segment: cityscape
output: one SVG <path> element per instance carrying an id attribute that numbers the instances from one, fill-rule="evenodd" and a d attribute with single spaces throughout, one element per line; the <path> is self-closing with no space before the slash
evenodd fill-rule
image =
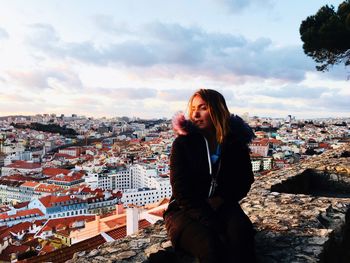
<path id="1" fill-rule="evenodd" d="M 160 219 L 171 195 L 171 188 L 169 178 L 169 156 L 172 143 L 175 137 L 169 119 L 142 120 L 138 118 L 118 117 L 109 119 L 103 118 L 89 118 L 74 114 L 70 116 L 49 114 L 38 115 L 32 116 L 18 116 L 2 117 L 0 123 L 0 165 L 1 169 L 0 186 L 1 211 L 0 216 L 1 244 L 1 257 L 8 260 L 29 258 L 71 246 L 102 233 L 108 233 L 119 229 L 128 227 L 126 234 L 132 233 L 137 227 L 127 226 L 129 214 L 134 215 L 143 227 L 154 223 Z M 349 143 L 349 118 L 335 118 L 312 120 L 299 120 L 291 115 L 279 119 L 252 117 L 247 113 L 241 117 L 254 129 L 256 138 L 250 143 L 252 168 L 256 178 L 272 171 L 287 168 L 311 157 Z M 110 238 L 117 238 L 112 233 Z"/>

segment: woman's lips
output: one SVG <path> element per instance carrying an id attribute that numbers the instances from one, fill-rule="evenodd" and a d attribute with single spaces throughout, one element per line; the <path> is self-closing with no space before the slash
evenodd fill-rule
<path id="1" fill-rule="evenodd" d="M 203 121 L 202 120 L 199 120 L 195 121 L 196 126 L 197 125 L 199 125 L 203 124 Z"/>

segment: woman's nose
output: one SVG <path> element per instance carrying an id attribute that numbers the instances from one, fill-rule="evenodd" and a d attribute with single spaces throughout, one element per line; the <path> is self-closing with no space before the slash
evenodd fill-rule
<path id="1" fill-rule="evenodd" d="M 201 116 L 200 115 L 199 111 L 195 110 L 194 112 L 193 110 L 193 118 L 197 118 Z"/>

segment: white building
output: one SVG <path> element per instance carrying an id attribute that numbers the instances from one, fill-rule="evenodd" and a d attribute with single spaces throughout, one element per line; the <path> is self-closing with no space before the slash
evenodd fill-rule
<path id="1" fill-rule="evenodd" d="M 262 163 L 261 159 L 252 159 L 251 162 L 252 166 L 252 170 L 253 172 L 257 172 L 261 170 L 261 161 Z"/>
<path id="2" fill-rule="evenodd" d="M 118 169 L 113 169 L 100 173 L 88 173 L 85 177 L 85 183 L 94 189 L 97 188 L 105 189 L 110 190 L 122 190 L 131 188 L 131 184 L 130 169 L 125 167 L 118 167 Z"/>
<path id="3" fill-rule="evenodd" d="M 145 164 L 136 164 L 130 167 L 131 185 L 131 189 L 124 190 L 123 193 L 122 201 L 124 205 L 132 204 L 139 205 L 143 205 L 152 203 L 157 202 L 165 198 L 170 198 L 172 193 L 170 182 L 168 177 L 163 178 L 158 175 L 157 167 L 153 165 Z"/>
<path id="4" fill-rule="evenodd" d="M 263 170 L 271 170 L 272 168 L 272 158 L 270 157 L 264 157 L 262 160 Z"/>
<path id="5" fill-rule="evenodd" d="M 99 188 L 107 190 L 116 190 L 121 191 L 123 195 L 121 200 L 124 205 L 132 204 L 139 205 L 143 205 L 157 202 L 165 198 L 170 198 L 172 193 L 170 182 L 168 176 L 164 176 L 164 172 L 169 170 L 165 167 L 161 169 L 155 165 L 145 164 L 136 164 L 128 167 L 117 167 L 120 169 L 113 169 L 100 173 L 88 173 L 85 178 L 85 183 L 89 185 L 92 188 Z"/>

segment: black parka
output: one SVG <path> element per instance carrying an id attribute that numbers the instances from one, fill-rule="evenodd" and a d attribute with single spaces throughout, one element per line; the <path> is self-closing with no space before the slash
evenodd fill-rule
<path id="1" fill-rule="evenodd" d="M 207 224 L 211 224 L 215 223 L 215 213 L 207 202 L 208 195 L 212 178 L 209 172 L 209 162 L 206 144 L 204 136 L 199 132 L 191 122 L 186 120 L 180 127 L 179 135 L 173 143 L 170 159 L 170 179 L 172 187 L 172 196 L 167 210 L 164 215 L 167 229 L 173 244 L 176 245 L 176 241 L 184 227 L 192 220 L 197 220 Z M 239 117 L 232 115 L 230 119 L 231 132 L 223 142 L 221 154 L 221 166 L 217 178 L 218 185 L 215 194 L 224 200 L 224 206 L 232 206 L 237 205 L 240 200 L 246 196 L 254 179 L 249 153 L 248 144 L 254 136 L 253 130 Z"/>

